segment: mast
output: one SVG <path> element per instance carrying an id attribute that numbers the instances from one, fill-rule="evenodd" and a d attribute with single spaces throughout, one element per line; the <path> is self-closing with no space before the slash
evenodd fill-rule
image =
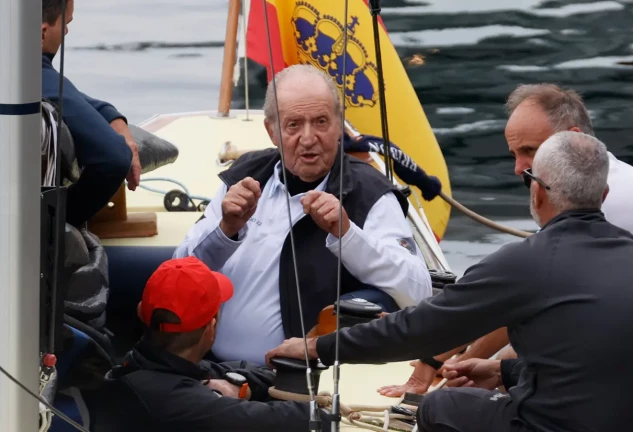
<path id="1" fill-rule="evenodd" d="M 219 102 L 217 115 L 220 117 L 226 117 L 229 115 L 232 92 L 232 80 L 236 56 L 237 40 L 237 36 L 240 8 L 240 0 L 229 0 L 229 7 L 226 31 L 224 50 Z"/>
<path id="2" fill-rule="evenodd" d="M 41 97 L 41 0 L 1 0 L 0 5 L 0 51 L 3 57 L 0 63 L 0 311 L 0 365 L 33 392 L 39 395 L 38 382 L 39 353 L 38 349 L 39 329 L 40 197 Z M 0 430 L 4 432 L 38 431 L 38 402 L 0 373 Z"/>

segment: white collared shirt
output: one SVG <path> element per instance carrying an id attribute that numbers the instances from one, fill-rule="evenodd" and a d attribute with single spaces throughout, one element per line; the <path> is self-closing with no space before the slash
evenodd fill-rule
<path id="1" fill-rule="evenodd" d="M 225 185 L 221 187 L 205 211 L 205 217 L 191 228 L 182 244 L 175 250 L 174 257 L 197 256 L 213 270 L 220 272 L 230 278 L 234 286 L 234 296 L 222 306 L 213 353 L 223 361 L 244 360 L 265 365 L 265 353 L 281 344 L 285 338 L 282 323 L 279 287 L 279 259 L 284 242 L 290 231 L 285 186 L 279 179 L 281 164 L 277 163 L 273 175 L 265 185 L 255 213 L 239 233 L 237 242 L 227 238 L 219 227 L 222 213 L 221 202 L 227 190 Z M 351 222 L 350 230 L 342 237 L 343 252 L 342 265 L 361 282 L 386 291 L 401 307 L 413 305 L 432 295 L 432 283 L 424 260 L 413 238 L 411 229 L 395 196 L 388 192 L 378 200 L 368 213 L 363 230 Z M 300 200 L 306 193 L 289 197 L 293 225 L 306 216 Z M 326 248 L 338 257 L 339 240 L 330 234 L 326 238 Z M 409 244 L 415 245 L 415 255 L 401 245 L 401 239 L 409 239 Z M 324 191 L 329 174 L 315 190 Z"/>

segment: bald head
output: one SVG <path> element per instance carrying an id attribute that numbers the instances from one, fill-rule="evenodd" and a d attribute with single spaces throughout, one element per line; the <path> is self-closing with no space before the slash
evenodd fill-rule
<path id="1" fill-rule="evenodd" d="M 338 88 L 331 77 L 320 69 L 310 65 L 297 64 L 288 67 L 279 72 L 275 75 L 274 80 L 278 98 L 281 99 L 288 95 L 294 96 L 301 95 L 307 99 L 311 94 L 316 94 L 322 97 L 326 94 L 331 98 L 332 108 L 335 116 L 340 116 L 341 112 L 341 101 Z M 269 122 L 273 122 L 277 120 L 277 108 L 275 98 L 274 87 L 271 81 L 267 88 L 264 104 L 264 111 L 265 117 Z"/>
<path id="2" fill-rule="evenodd" d="M 532 170 L 533 174 L 541 178 L 550 188 L 547 194 L 552 206 L 559 212 L 576 209 L 600 209 L 607 187 L 607 180 L 609 168 L 609 159 L 606 147 L 603 143 L 594 137 L 583 133 L 565 131 L 557 133 L 545 141 L 538 150 L 534 159 Z"/>

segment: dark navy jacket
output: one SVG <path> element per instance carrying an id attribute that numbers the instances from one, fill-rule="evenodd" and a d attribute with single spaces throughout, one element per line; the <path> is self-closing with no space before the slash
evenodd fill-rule
<path id="1" fill-rule="evenodd" d="M 78 164 L 82 171 L 79 180 L 68 188 L 67 203 L 67 223 L 77 226 L 85 222 L 105 206 L 123 182 L 131 167 L 132 153 L 125 141 L 124 137 L 115 132 L 109 123 L 118 118 L 125 119 L 111 104 L 91 98 L 80 92 L 65 76 L 63 91 L 63 119 L 73 137 Z M 52 63 L 53 55 L 46 54 L 42 55 L 42 96 L 58 105 L 59 99 L 59 74 L 54 68 Z"/>

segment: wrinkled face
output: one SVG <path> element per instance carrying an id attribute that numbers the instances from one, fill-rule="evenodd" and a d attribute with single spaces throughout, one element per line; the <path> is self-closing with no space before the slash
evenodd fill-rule
<path id="1" fill-rule="evenodd" d="M 62 17 L 61 13 L 56 22 L 52 25 L 45 22 L 42 23 L 42 53 L 56 54 L 61 46 L 62 36 Z M 64 29 L 64 34 L 68 34 L 68 24 L 73 20 L 74 6 L 74 0 L 67 0 L 66 13 L 66 26 Z"/>
<path id="2" fill-rule="evenodd" d="M 550 125 L 545 112 L 536 104 L 530 100 L 526 100 L 517 107 L 509 119 L 505 131 L 505 135 L 510 152 L 515 159 L 515 174 L 520 175 L 524 170 L 532 167 L 532 163 L 536 152 L 539 146 L 556 132 L 553 129 Z"/>
<path id="3" fill-rule="evenodd" d="M 265 122 L 266 127 L 273 143 L 278 148 L 282 143 L 286 168 L 293 174 L 308 182 L 313 182 L 325 176 L 333 166 L 336 157 L 341 131 L 340 117 L 336 114 L 334 98 L 326 84 L 318 78 L 312 77 L 289 76 L 277 88 L 279 111 L 279 118 L 281 125 L 281 132 L 277 131 L 277 121 Z"/>

